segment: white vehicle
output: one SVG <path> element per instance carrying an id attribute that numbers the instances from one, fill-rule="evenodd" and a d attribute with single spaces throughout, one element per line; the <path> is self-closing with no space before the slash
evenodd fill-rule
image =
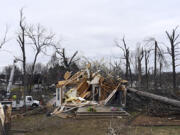
<path id="1" fill-rule="evenodd" d="M 38 107 L 40 105 L 38 100 L 33 100 L 32 96 L 26 96 L 26 101 L 25 99 L 26 103 L 26 106 Z"/>
<path id="2" fill-rule="evenodd" d="M 26 96 L 25 99 L 25 103 L 26 107 L 38 107 L 40 105 L 39 101 L 35 100 L 33 100 L 32 96 Z M 24 101 L 22 100 L 18 101 L 20 102 L 14 101 L 12 101 L 12 108 L 20 108 L 24 106 Z"/>

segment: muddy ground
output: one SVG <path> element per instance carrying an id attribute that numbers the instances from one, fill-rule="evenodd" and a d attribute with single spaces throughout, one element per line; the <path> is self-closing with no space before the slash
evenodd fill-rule
<path id="1" fill-rule="evenodd" d="M 70 118 L 64 119 L 57 117 L 48 117 L 44 114 L 39 115 L 29 116 L 13 119 L 12 121 L 11 134 L 14 135 L 105 135 L 107 134 L 109 130 L 108 130 L 111 126 L 117 132 L 121 135 L 179 135 L 180 133 L 180 123 L 177 118 L 177 121 L 175 121 L 175 116 L 171 117 L 164 118 L 154 117 L 147 116 L 143 114 L 136 117 L 133 116 L 121 118 L 122 117 L 114 118 L 90 118 L 82 119 Z M 155 123 L 161 123 L 158 125 L 151 126 Z M 173 126 L 172 124 L 174 120 L 175 124 Z M 167 123 L 165 124 L 163 126 L 163 123 Z M 143 123 L 146 123 L 144 126 Z M 168 126 L 168 124 L 170 125 L 172 126 Z M 149 121 L 150 124 L 148 124 Z"/>

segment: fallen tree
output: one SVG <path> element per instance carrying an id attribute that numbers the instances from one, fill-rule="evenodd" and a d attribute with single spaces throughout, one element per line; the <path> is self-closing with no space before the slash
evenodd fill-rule
<path id="1" fill-rule="evenodd" d="M 173 99 L 161 96 L 147 92 L 140 91 L 133 88 L 128 88 L 127 90 L 130 92 L 132 92 L 140 96 L 146 97 L 150 99 L 151 99 L 164 103 L 177 107 L 180 107 L 180 101 L 178 100 Z"/>

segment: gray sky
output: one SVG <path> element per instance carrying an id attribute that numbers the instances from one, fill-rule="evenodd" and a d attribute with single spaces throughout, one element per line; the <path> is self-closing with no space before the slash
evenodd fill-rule
<path id="1" fill-rule="evenodd" d="M 5 25 L 9 25 L 9 32 L 7 37 L 11 39 L 3 49 L 8 49 L 11 53 L 0 51 L 0 68 L 8 64 L 12 64 L 13 59 L 13 55 L 17 56 L 21 55 L 19 47 L 16 41 L 16 31 L 18 26 L 19 14 L 19 10 L 24 6 L 24 15 L 25 13 L 27 23 L 40 23 L 47 28 L 56 33 L 56 37 L 62 40 L 61 45 L 68 49 L 69 53 L 78 50 L 80 55 L 82 55 L 93 58 L 108 56 L 115 56 L 120 54 L 120 50 L 114 46 L 114 39 L 121 39 L 125 35 L 128 45 L 134 50 L 136 43 L 143 40 L 148 37 L 155 37 L 159 40 L 165 42 L 167 41 L 165 33 L 165 30 L 170 30 L 180 24 L 179 8 L 180 2 L 179 0 L 115 0 L 1 0 L 0 9 L 0 37 L 5 29 Z M 32 52 L 29 48 L 27 51 L 27 58 L 28 62 L 32 62 Z M 45 63 L 49 60 L 49 58 L 41 56 L 38 61 Z"/>

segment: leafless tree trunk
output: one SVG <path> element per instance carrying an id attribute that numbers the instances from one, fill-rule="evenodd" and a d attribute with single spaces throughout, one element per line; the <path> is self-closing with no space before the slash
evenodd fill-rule
<path id="1" fill-rule="evenodd" d="M 119 47 L 123 52 L 123 56 L 124 54 L 123 59 L 125 59 L 126 70 L 125 75 L 125 77 L 127 80 L 130 73 L 131 84 L 132 86 L 132 75 L 130 63 L 130 54 L 129 47 L 127 47 L 127 45 L 125 41 L 125 40 L 124 36 L 122 40 L 123 43 L 123 47 L 120 45 L 119 44 L 116 40 L 115 42 L 117 47 Z"/>
<path id="2" fill-rule="evenodd" d="M 158 55 L 159 69 L 159 86 L 162 87 L 162 79 L 161 75 L 162 77 L 162 72 L 163 66 L 166 67 L 168 67 L 168 64 L 165 57 L 164 56 L 164 50 L 159 48 L 158 49 Z"/>
<path id="3" fill-rule="evenodd" d="M 161 88 L 162 86 L 162 67 L 163 65 L 161 61 L 159 63 L 160 76 L 159 79 L 159 84 Z"/>
<path id="4" fill-rule="evenodd" d="M 132 84 L 133 80 L 132 75 L 131 65 L 132 64 L 128 63 L 129 69 L 130 78 L 131 82 L 131 86 L 132 88 Z"/>
<path id="5" fill-rule="evenodd" d="M 145 64 L 145 69 L 146 83 L 146 87 L 148 90 L 149 86 L 149 71 L 148 67 L 150 54 L 151 50 L 150 49 L 148 50 L 144 50 L 144 56 L 145 62 L 144 60 Z"/>
<path id="6" fill-rule="evenodd" d="M 179 50 L 178 46 L 180 43 L 180 42 L 176 40 L 179 38 L 179 34 L 176 34 L 176 31 L 178 27 L 177 27 L 174 29 L 173 30 L 171 35 L 170 33 L 166 31 L 166 33 L 170 43 L 170 47 L 167 47 L 167 50 L 171 57 L 172 61 L 173 78 L 173 88 L 175 91 L 176 87 L 176 67 L 179 65 L 176 65 L 177 56 L 180 55 L 178 52 L 178 48 Z"/>
<path id="7" fill-rule="evenodd" d="M 157 86 L 157 62 L 161 62 L 161 63 L 166 65 L 166 61 L 164 57 L 163 51 L 164 50 L 159 47 L 161 46 L 159 46 L 157 41 L 155 40 L 157 39 L 151 38 L 148 40 L 147 39 L 148 43 L 153 43 L 153 45 L 151 45 L 150 50 L 153 50 L 154 52 L 154 69 L 153 70 L 154 74 L 153 78 L 154 76 L 154 87 L 156 90 Z"/>
<path id="8" fill-rule="evenodd" d="M 154 51 L 154 87 L 156 90 L 157 84 L 157 52 L 158 44 L 156 40 L 154 42 L 156 43 L 154 43 L 155 45 L 154 48 L 155 46 Z"/>
<path id="9" fill-rule="evenodd" d="M 138 64 L 137 62 L 138 66 L 137 64 L 138 68 L 138 87 L 140 87 L 142 82 L 142 62 L 144 55 L 144 51 L 142 47 L 138 46 L 136 52 L 137 50 L 136 54 L 137 52 L 136 56 L 137 60 Z"/>
<path id="10" fill-rule="evenodd" d="M 24 98 L 24 104 L 25 102 L 25 92 L 27 89 L 27 81 L 26 66 L 26 55 L 25 44 L 26 46 L 25 42 L 25 38 L 26 24 L 24 21 L 25 21 L 25 18 L 23 14 L 23 9 L 21 9 L 20 12 L 20 16 L 19 27 L 20 27 L 17 38 L 17 41 L 21 49 L 22 55 L 23 71 L 23 82 L 24 88 L 23 92 Z"/>

